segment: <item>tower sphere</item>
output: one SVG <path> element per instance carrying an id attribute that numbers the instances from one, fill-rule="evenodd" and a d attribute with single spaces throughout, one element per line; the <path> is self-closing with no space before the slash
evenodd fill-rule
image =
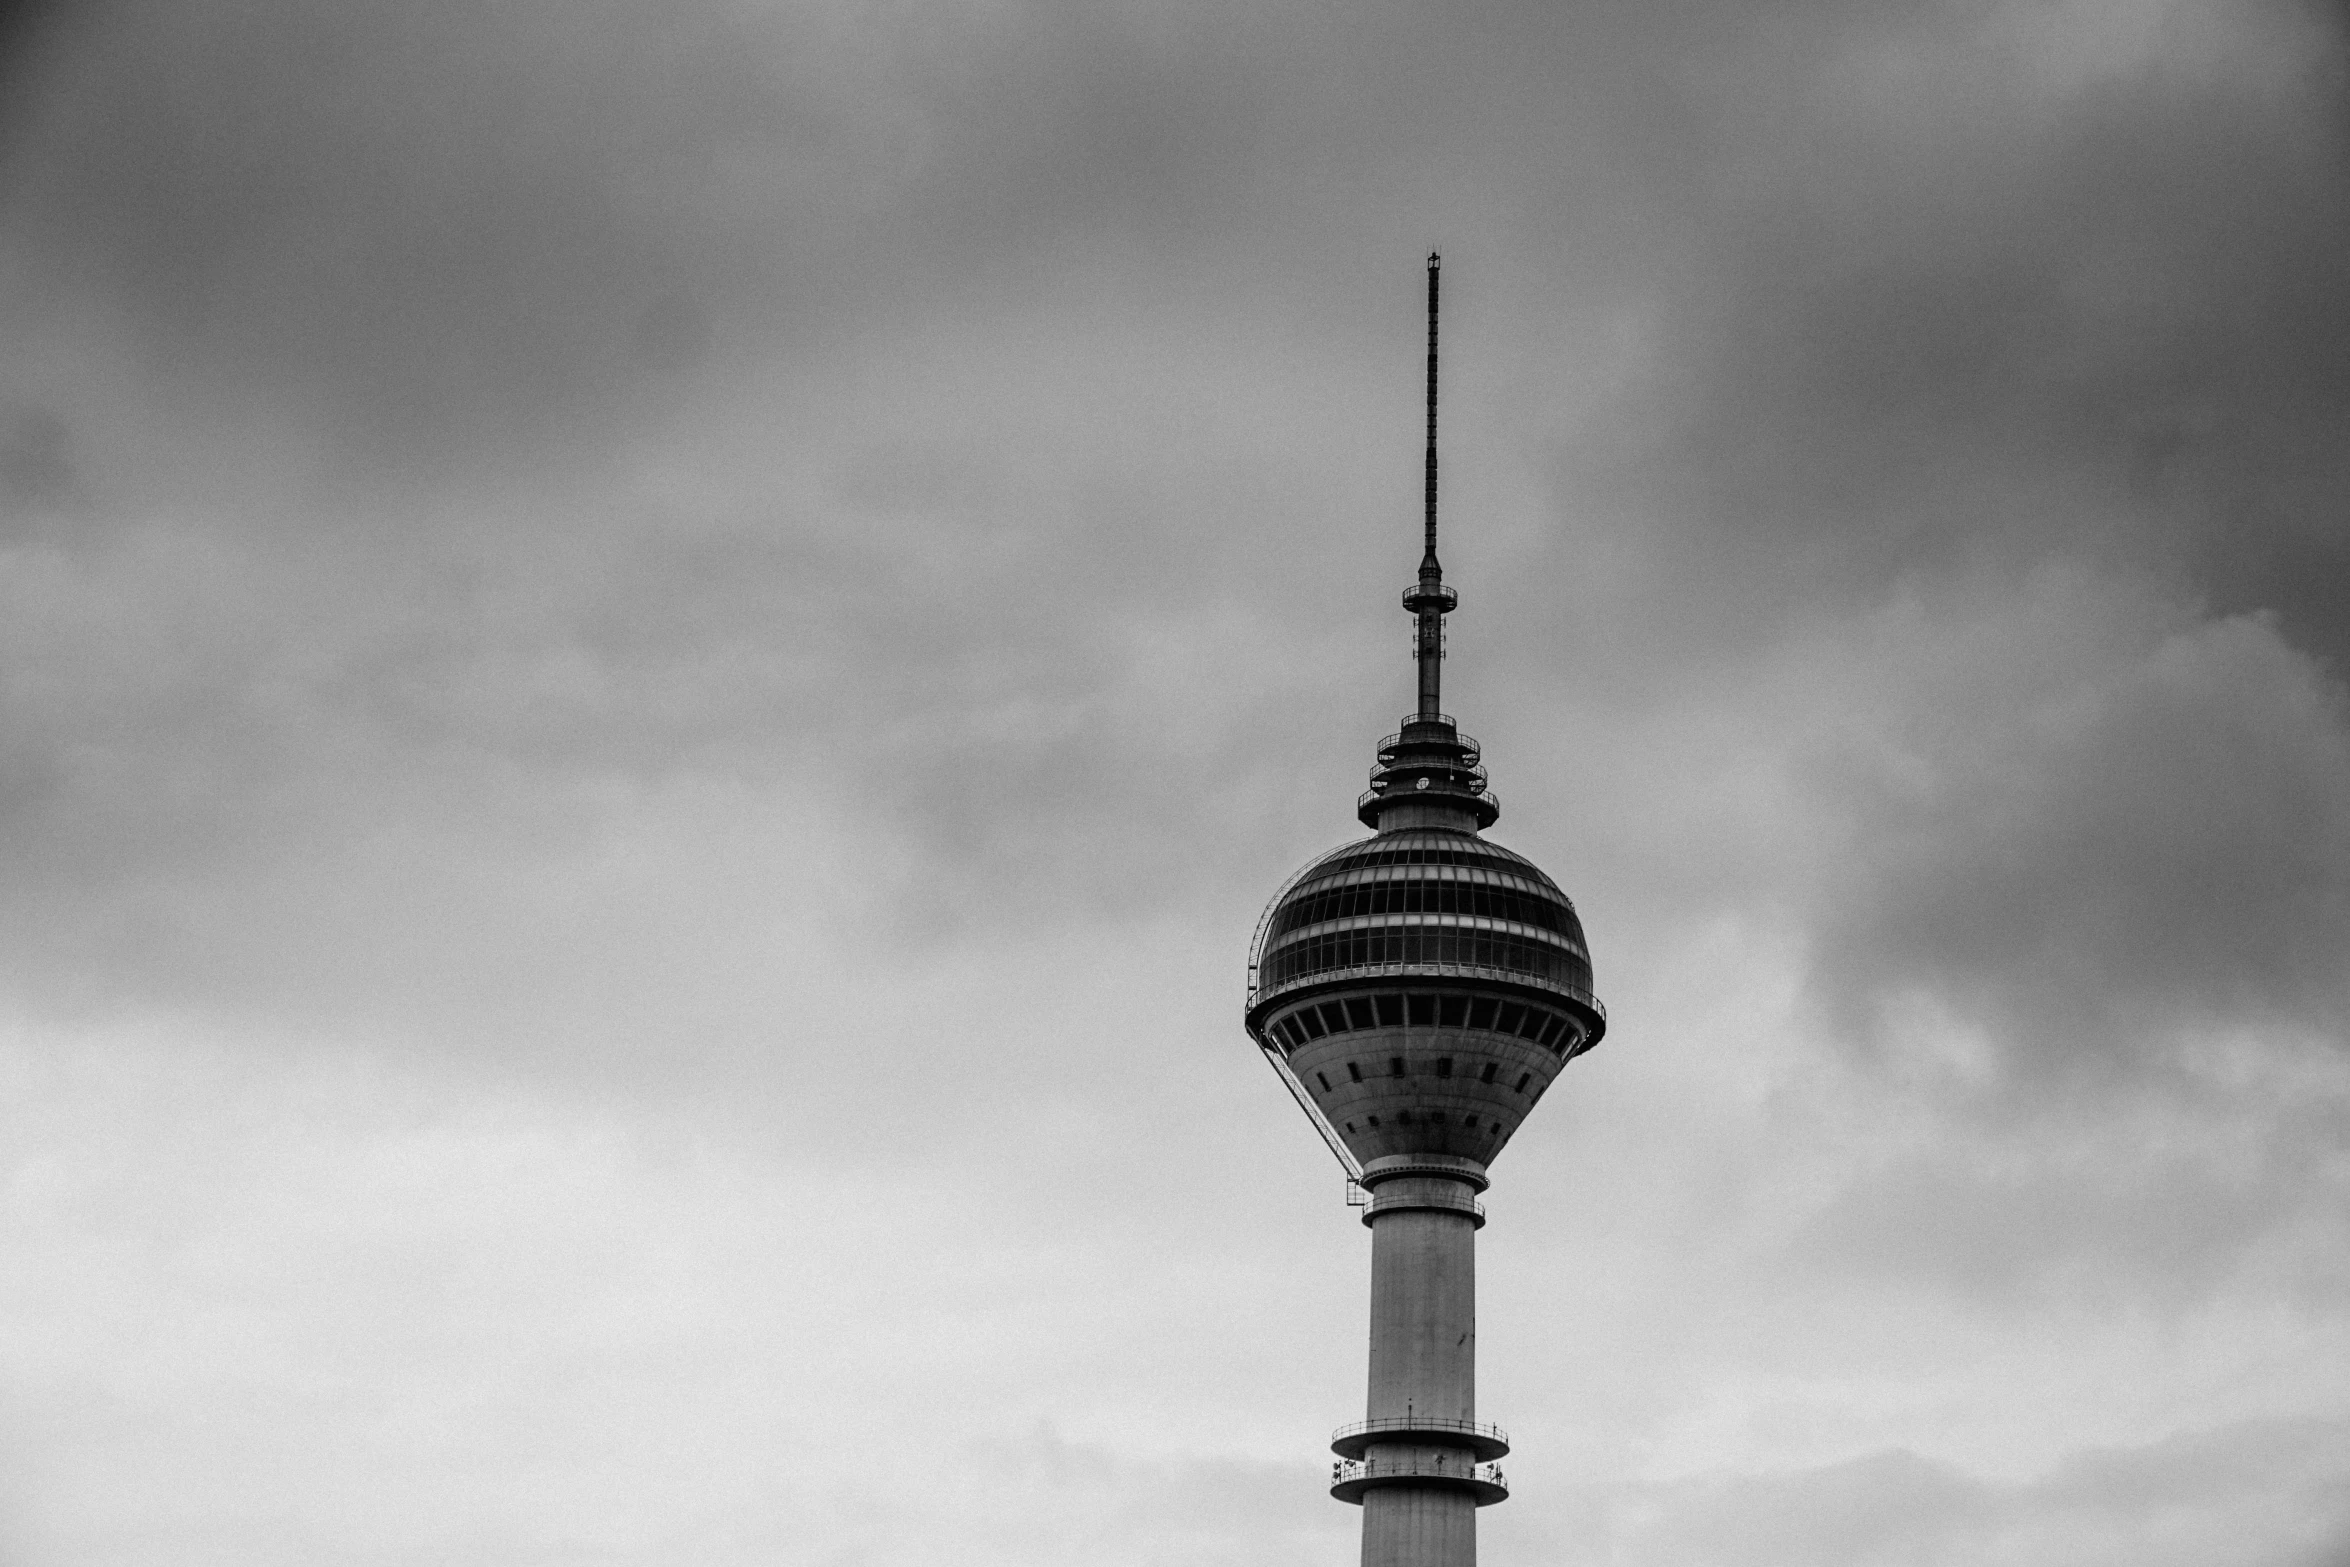
<path id="1" fill-rule="evenodd" d="M 1571 900 L 1538 866 L 1459 821 L 1395 827 L 1320 854 L 1294 875 L 1267 907 L 1253 942 L 1247 1027 L 1260 1044 L 1280 1053 L 1331 1131 L 1363 1166 L 1399 1155 L 1444 1156 L 1489 1165 L 1566 1062 L 1597 1044 L 1605 1029 L 1583 928 Z M 1414 816 L 1435 814 L 1415 798 L 1407 802 Z"/>
<path id="2" fill-rule="evenodd" d="M 1353 979 L 1442 976 L 1498 982 L 1529 990 L 1527 998 L 1593 1014 L 1585 1023 L 1586 1049 L 1601 1032 L 1588 951 L 1579 917 L 1567 895 L 1533 862 L 1470 831 L 1420 826 L 1347 843 L 1314 858 L 1287 882 L 1263 916 L 1251 957 L 1258 983 L 1251 1002 L 1260 1007 Z"/>

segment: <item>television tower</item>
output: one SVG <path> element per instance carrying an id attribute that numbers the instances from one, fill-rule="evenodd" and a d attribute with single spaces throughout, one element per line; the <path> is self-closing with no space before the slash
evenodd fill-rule
<path id="1" fill-rule="evenodd" d="M 1333 1496 L 1363 1506 L 1362 1567 L 1475 1567 L 1475 1511 L 1508 1495 L 1498 1460 L 1510 1450 L 1506 1434 L 1476 1412 L 1474 1243 L 1489 1166 L 1566 1063 L 1596 1045 L 1605 1029 L 1583 930 L 1569 898 L 1531 861 L 1480 836 L 1499 816 L 1477 745 L 1440 709 L 1445 617 L 1458 603 L 1438 564 L 1436 407 L 1439 257 L 1429 256 L 1425 553 L 1401 606 L 1413 616 L 1418 706 L 1381 743 L 1357 817 L 1375 832 L 1314 858 L 1282 887 L 1260 919 L 1251 952 L 1246 1028 L 1345 1168 L 1373 1240 L 1368 1392 L 1365 1418 L 1334 1433 Z"/>

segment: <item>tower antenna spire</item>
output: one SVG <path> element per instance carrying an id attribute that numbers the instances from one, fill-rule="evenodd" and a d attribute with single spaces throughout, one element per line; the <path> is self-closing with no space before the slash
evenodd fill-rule
<path id="1" fill-rule="evenodd" d="M 1457 605 L 1457 593 L 1444 585 L 1437 550 L 1438 453 L 1437 448 L 1438 337 L 1440 256 L 1432 251 L 1427 260 L 1428 318 L 1424 552 L 1414 586 L 1405 591 L 1403 605 L 1415 618 L 1414 649 L 1418 670 L 1417 717 L 1433 721 L 1441 716 L 1441 663 L 1444 653 L 1443 617 Z"/>
<path id="2" fill-rule="evenodd" d="M 1426 405 L 1425 514 L 1425 550 L 1421 573 L 1424 577 L 1442 578 L 1436 554 L 1438 483 L 1437 415 L 1438 381 L 1440 255 L 1432 250 L 1427 263 L 1428 327 Z"/>

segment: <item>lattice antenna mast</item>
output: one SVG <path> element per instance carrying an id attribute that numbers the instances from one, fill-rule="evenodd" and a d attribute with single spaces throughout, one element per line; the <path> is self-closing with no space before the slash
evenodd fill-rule
<path id="1" fill-rule="evenodd" d="M 1437 444 L 1438 340 L 1440 256 L 1432 251 L 1428 259 L 1427 435 L 1424 505 L 1424 552 L 1415 586 L 1405 594 L 1405 607 L 1415 615 L 1414 651 L 1418 669 L 1418 717 L 1432 720 L 1441 714 L 1441 664 L 1444 654 L 1444 616 L 1457 605 L 1457 593 L 1444 585 L 1437 550 L 1438 456 Z"/>

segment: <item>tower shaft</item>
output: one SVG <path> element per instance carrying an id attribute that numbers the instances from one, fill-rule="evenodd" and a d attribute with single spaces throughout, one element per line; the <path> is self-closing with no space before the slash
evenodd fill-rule
<path id="1" fill-rule="evenodd" d="M 1476 1567 L 1476 1501 L 1462 1491 L 1392 1487 L 1373 1491 L 1365 1497 L 1361 1567 Z"/>
<path id="2" fill-rule="evenodd" d="M 1427 1417 L 1450 1422 L 1475 1422 L 1475 1342 L 1474 1215 L 1451 1204 L 1473 1202 L 1470 1189 L 1460 1182 L 1415 1180 L 1383 1184 L 1372 1219 L 1373 1241 L 1367 1418 L 1373 1422 Z M 1437 1194 L 1447 1200 L 1444 1207 L 1404 1206 L 1412 1197 Z M 1404 1184 L 1425 1190 L 1408 1193 L 1396 1190 Z"/>
<path id="3" fill-rule="evenodd" d="M 1475 1567 L 1477 1497 L 1460 1483 L 1475 1476 L 1475 1355 L 1474 1188 L 1469 1182 L 1419 1174 L 1381 1182 L 1369 1221 L 1373 1234 L 1367 1427 L 1396 1437 L 1367 1443 L 1366 1470 L 1400 1477 L 1364 1492 L 1361 1567 Z"/>

